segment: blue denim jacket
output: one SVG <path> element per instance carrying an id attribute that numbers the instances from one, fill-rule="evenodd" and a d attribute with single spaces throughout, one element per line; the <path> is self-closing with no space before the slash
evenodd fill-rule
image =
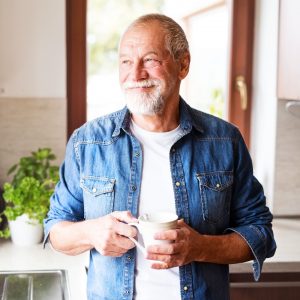
<path id="1" fill-rule="evenodd" d="M 255 258 L 253 265 L 255 280 L 259 278 L 263 261 L 274 254 L 276 247 L 271 226 L 272 216 L 266 205 L 262 187 L 253 175 L 251 159 L 240 133 L 236 127 L 222 120 L 191 108 L 181 98 L 180 103 L 180 126 L 183 134 L 174 144 L 170 152 L 170 165 L 173 182 L 177 215 L 201 234 L 218 235 L 234 231 L 241 235 L 250 246 Z M 100 217 L 110 213 L 115 210 L 122 211 L 128 210 L 137 216 L 142 172 L 142 151 L 140 143 L 129 131 L 130 114 L 126 107 L 122 110 L 89 122 L 74 132 L 68 143 L 65 160 L 60 169 L 60 180 L 51 199 L 51 207 L 45 223 L 45 233 L 47 237 L 51 228 L 56 223 L 63 220 L 78 221 Z M 119 258 L 103 256 L 93 249 L 90 253 L 90 263 L 88 275 L 88 300 L 106 299 L 117 300 L 134 298 L 134 279 L 136 251 L 135 247 Z M 229 299 L 229 282 L 228 265 L 194 262 L 180 267 L 180 293 L 182 299 L 222 300 Z"/>

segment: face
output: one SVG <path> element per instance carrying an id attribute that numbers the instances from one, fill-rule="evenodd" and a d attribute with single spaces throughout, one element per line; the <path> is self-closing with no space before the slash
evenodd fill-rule
<path id="1" fill-rule="evenodd" d="M 167 104 L 174 100 L 178 101 L 179 96 L 180 76 L 180 63 L 174 60 L 165 45 L 165 35 L 158 23 L 154 22 L 145 26 L 139 26 L 129 29 L 124 35 L 120 45 L 119 58 L 119 73 L 120 83 L 124 93 L 127 106 L 132 113 L 152 115 L 161 113 Z"/>

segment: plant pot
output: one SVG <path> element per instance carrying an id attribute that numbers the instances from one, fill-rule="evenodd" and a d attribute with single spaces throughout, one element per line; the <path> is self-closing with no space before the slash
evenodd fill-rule
<path id="1" fill-rule="evenodd" d="M 25 214 L 18 217 L 13 221 L 9 221 L 9 227 L 11 235 L 12 242 L 17 245 L 24 246 L 28 246 L 38 244 L 42 242 L 43 236 L 43 225 L 39 223 L 38 222 L 37 220 L 33 220 L 29 219 L 27 215 Z"/>

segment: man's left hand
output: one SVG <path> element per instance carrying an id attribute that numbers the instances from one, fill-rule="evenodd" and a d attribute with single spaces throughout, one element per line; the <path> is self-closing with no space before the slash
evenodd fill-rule
<path id="1" fill-rule="evenodd" d="M 158 240 L 170 240 L 175 242 L 169 244 L 155 245 L 149 246 L 147 249 L 147 254 L 146 259 L 160 261 L 158 262 L 153 262 L 151 267 L 155 269 L 166 269 L 181 266 L 189 263 L 195 260 L 199 251 L 199 238 L 201 238 L 201 234 L 200 234 L 189 226 L 182 220 L 178 220 L 178 229 L 169 230 L 162 232 L 156 233 L 154 237 Z"/>

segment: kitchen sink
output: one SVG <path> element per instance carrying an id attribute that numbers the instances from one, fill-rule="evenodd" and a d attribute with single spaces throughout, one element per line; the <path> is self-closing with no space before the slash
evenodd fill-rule
<path id="1" fill-rule="evenodd" d="M 38 270 L 36 271 L 0 271 L 0 300 L 70 300 L 68 286 L 67 274 L 66 270 Z"/>

